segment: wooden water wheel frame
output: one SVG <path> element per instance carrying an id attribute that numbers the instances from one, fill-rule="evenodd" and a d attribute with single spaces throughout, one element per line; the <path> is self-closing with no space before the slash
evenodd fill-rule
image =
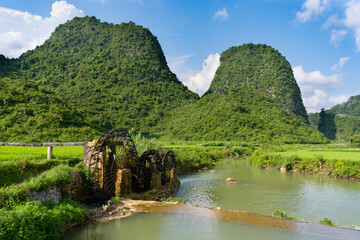
<path id="1" fill-rule="evenodd" d="M 105 194 L 109 196 L 113 195 L 115 188 L 115 183 L 117 179 L 117 173 L 119 169 L 130 169 L 134 165 L 135 165 L 138 158 L 136 147 L 134 142 L 129 133 L 121 129 L 117 129 L 108 132 L 102 135 L 95 145 L 90 158 L 89 173 L 94 169 L 90 176 L 95 188 L 100 187 Z"/>
<path id="2" fill-rule="evenodd" d="M 161 173 L 161 185 L 167 184 L 170 180 L 169 172 L 176 167 L 175 156 L 173 150 L 167 150 L 160 155 L 158 151 L 152 149 L 146 150 L 139 158 L 134 142 L 129 133 L 121 129 L 117 129 L 108 132 L 102 135 L 93 148 L 90 159 L 89 170 L 89 174 L 94 190 L 99 189 L 108 196 L 114 195 L 118 172 L 119 169 L 131 169 L 132 189 L 135 192 L 140 192 L 149 190 L 153 173 Z"/>

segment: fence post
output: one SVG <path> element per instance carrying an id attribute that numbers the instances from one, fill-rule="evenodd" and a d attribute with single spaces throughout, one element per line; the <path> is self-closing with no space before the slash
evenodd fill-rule
<path id="1" fill-rule="evenodd" d="M 47 159 L 52 159 L 53 155 L 53 151 L 52 146 L 48 146 L 47 151 Z"/>

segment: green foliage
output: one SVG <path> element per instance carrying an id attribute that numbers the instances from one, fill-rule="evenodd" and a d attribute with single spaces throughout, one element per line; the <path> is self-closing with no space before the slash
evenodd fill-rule
<path id="1" fill-rule="evenodd" d="M 299 156 L 294 155 L 289 157 L 285 155 L 281 157 L 281 153 L 273 153 L 261 150 L 257 150 L 250 158 L 248 162 L 259 167 L 273 167 L 275 168 L 286 167 L 287 170 L 296 170 L 315 173 L 318 172 L 323 172 L 336 177 L 345 177 L 360 178 L 360 160 L 348 160 L 326 159 L 321 155 L 313 155 L 309 157 L 305 157 Z M 301 154 L 301 151 L 298 152 Z"/>
<path id="2" fill-rule="evenodd" d="M 309 115 L 309 119 L 312 126 L 320 131 L 326 137 L 332 140 L 339 140 L 346 141 L 350 139 L 354 135 L 360 134 L 360 95 L 351 97 L 347 102 L 335 106 L 330 109 L 325 111 L 324 109 L 319 113 Z"/>
<path id="3" fill-rule="evenodd" d="M 44 172 L 36 177 L 32 177 L 20 184 L 3 187 L 0 188 L 0 207 L 9 206 L 13 204 L 28 200 L 27 191 L 39 191 L 46 190 L 52 186 L 62 186 L 71 182 L 71 178 L 72 174 L 71 173 L 76 169 L 72 167 L 65 165 L 59 165 L 49 170 Z"/>
<path id="4" fill-rule="evenodd" d="M 172 202 L 185 203 L 185 200 L 183 200 L 180 198 L 169 197 L 167 198 L 164 197 L 159 200 L 162 202 Z"/>
<path id="5" fill-rule="evenodd" d="M 160 154 L 163 150 L 162 145 L 161 145 L 153 139 L 149 139 L 140 133 L 136 134 L 130 131 L 129 132 L 135 144 L 139 157 L 141 156 L 143 152 L 150 149 L 154 149 L 158 151 Z"/>
<path id="6" fill-rule="evenodd" d="M 125 204 L 120 200 L 120 197 L 111 197 L 111 200 L 113 204 L 121 205 Z"/>
<path id="7" fill-rule="evenodd" d="M 74 201 L 66 199 L 61 202 L 60 204 L 56 205 L 50 203 L 43 205 L 37 201 L 16 205 L 9 209 L 3 208 L 0 209 L 0 240 L 6 240 L 10 239 L 17 240 L 23 239 L 29 240 L 48 239 L 46 240 L 56 239 L 60 239 L 60 234 L 69 226 L 74 223 L 78 223 L 84 221 L 86 213 L 82 207 Z"/>
<path id="8" fill-rule="evenodd" d="M 94 17 L 77 18 L 77 17 L 57 27 L 48 40 L 41 46 L 22 55 L 20 59 L 22 67 L 19 71 L 24 78 L 39 85 L 48 87 L 60 98 L 83 114 L 94 128 L 104 131 L 120 128 L 125 129 L 134 128 L 138 131 L 147 131 L 171 110 L 175 107 L 197 99 L 199 97 L 184 86 L 168 68 L 164 54 L 155 36 L 147 29 L 130 22 L 117 25 L 102 23 Z"/>
<path id="9" fill-rule="evenodd" d="M 291 216 L 288 216 L 283 212 L 277 209 L 272 213 L 272 216 L 282 218 L 282 219 L 295 220 L 295 217 Z"/>
<path id="10" fill-rule="evenodd" d="M 221 64 L 217 71 L 209 90 L 204 94 L 219 93 L 225 93 L 234 88 L 245 85 L 257 90 L 272 98 L 274 102 L 291 114 L 296 114 L 307 121 L 307 114 L 302 102 L 300 90 L 294 78 L 292 69 L 288 61 L 276 50 L 263 44 L 253 44 L 245 44 L 239 47 L 232 47 L 222 53 L 220 60 Z"/>
<path id="11" fill-rule="evenodd" d="M 292 73 L 291 67 L 284 57 L 275 50 L 267 46 L 250 44 L 231 48 L 223 53 L 221 57 L 221 64 L 216 73 L 210 88 L 199 101 L 185 106 L 176 110 L 174 115 L 169 119 L 164 119 L 156 128 L 159 134 L 164 133 L 172 139 L 199 140 L 238 140 L 256 142 L 303 143 L 323 143 L 327 142 L 320 134 L 309 127 L 306 112 L 302 102 L 300 92 Z"/>
<path id="12" fill-rule="evenodd" d="M 335 114 L 345 114 L 353 116 L 360 116 L 360 95 L 356 95 L 358 96 L 354 96 L 350 97 L 348 101 L 344 103 L 336 105 L 329 110 Z"/>
<path id="13" fill-rule="evenodd" d="M 19 182 L 28 178 L 32 176 L 36 176 L 38 174 L 50 169 L 55 166 L 62 164 L 73 164 L 78 161 L 68 160 L 34 160 L 12 161 L 0 162 L 0 187 L 8 186 L 8 185 Z"/>
<path id="14" fill-rule="evenodd" d="M 360 134 L 356 135 L 354 135 L 354 136 L 350 138 L 350 142 L 352 146 L 356 147 L 360 147 Z"/>
<path id="15" fill-rule="evenodd" d="M 81 141 L 90 140 L 98 133 L 89 127 L 85 120 L 84 116 L 79 113 L 75 108 L 70 107 L 64 102 L 58 99 L 53 92 L 43 87 L 21 79 L 0 78 L 0 141 L 19 141 L 23 142 L 50 141 Z"/>
<path id="16" fill-rule="evenodd" d="M 13 60 L 0 58 L 4 71 L 0 76 L 0 140 L 7 141 L 74 141 L 91 140 L 102 132 L 116 128 L 129 129 L 144 133 L 154 132 L 165 139 L 200 140 L 238 140 L 256 142 L 297 143 L 322 143 L 327 142 L 319 133 L 308 126 L 306 111 L 302 102 L 299 88 L 294 78 L 290 64 L 278 51 L 265 45 L 248 44 L 230 48 L 221 55 L 221 64 L 209 89 L 201 99 L 182 84 L 170 70 L 158 41 L 149 30 L 131 22 L 118 25 L 102 23 L 94 17 L 75 18 L 57 27 L 48 40 L 41 46 L 22 55 L 19 59 Z"/>
<path id="17" fill-rule="evenodd" d="M 333 221 L 325 217 L 323 219 L 319 221 L 319 224 L 326 225 L 333 227 L 335 227 L 339 225 L 339 224 L 332 222 Z"/>

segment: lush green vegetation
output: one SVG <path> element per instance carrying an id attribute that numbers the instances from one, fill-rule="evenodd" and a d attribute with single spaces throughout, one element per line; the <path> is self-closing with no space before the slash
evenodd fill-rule
<path id="1" fill-rule="evenodd" d="M 32 147 L 10 146 L 0 146 L 0 162 L 2 161 L 37 160 L 42 160 L 47 158 L 47 147 Z M 62 146 L 60 147 L 53 147 L 53 159 L 83 159 L 84 150 L 84 146 Z"/>
<path id="2" fill-rule="evenodd" d="M 250 155 L 255 149 L 257 145 L 252 144 L 248 144 L 240 142 L 226 142 L 206 141 L 204 142 L 171 142 L 164 145 L 164 149 L 172 149 L 175 153 L 177 165 L 177 172 L 183 173 L 200 169 L 205 167 L 210 168 L 215 167 L 216 161 L 222 158 L 231 156 Z"/>
<path id="3" fill-rule="evenodd" d="M 29 200 L 27 193 L 27 191 L 40 191 L 47 190 L 53 186 L 64 186 L 72 181 L 72 172 L 76 170 L 76 168 L 65 165 L 59 165 L 48 170 L 35 177 L 31 177 L 27 179 L 22 183 L 0 188 L 0 207 L 10 206 L 14 204 Z"/>
<path id="4" fill-rule="evenodd" d="M 35 160 L 0 161 L 0 239 L 59 239 L 61 234 L 68 228 L 73 225 L 81 222 L 85 219 L 86 213 L 82 206 L 72 200 L 64 199 L 58 204 L 49 201 L 42 204 L 38 201 L 31 201 L 27 192 L 37 192 L 47 190 L 52 187 L 57 187 L 61 189 L 63 198 L 68 195 L 64 186 L 73 181 L 75 171 L 79 173 L 82 178 L 84 186 L 88 183 L 87 171 L 83 163 L 76 164 L 80 161 L 75 158 L 71 159 Z"/>
<path id="5" fill-rule="evenodd" d="M 284 168 L 287 170 L 292 170 L 315 173 L 320 172 L 336 177 L 355 178 L 360 178 L 360 152 L 356 151 L 338 150 L 333 150 L 329 149 L 323 150 L 309 150 L 289 151 L 287 152 L 283 150 L 279 152 L 274 152 L 273 149 L 266 149 L 259 149 L 250 157 L 249 162 L 254 165 L 263 168 L 267 167 L 278 168 Z"/>
<path id="6" fill-rule="evenodd" d="M 326 225 L 333 227 L 336 227 L 340 225 L 337 223 L 332 222 L 332 220 L 325 217 L 323 219 L 319 221 L 319 224 Z"/>
<path id="7" fill-rule="evenodd" d="M 0 93 L 3 100 L 0 104 L 0 141 L 68 141 L 91 140 L 97 137 L 102 132 L 117 128 L 132 129 L 138 132 L 158 134 L 164 139 L 199 140 L 225 140 L 300 143 L 321 143 L 326 141 L 318 132 L 308 127 L 307 117 L 298 86 L 293 76 L 290 64 L 278 51 L 265 45 L 246 44 L 240 47 L 233 47 L 221 54 L 221 64 L 209 89 L 201 99 L 185 87 L 168 68 L 163 52 L 155 36 L 147 29 L 130 22 L 117 25 L 102 23 L 94 17 L 75 18 L 58 27 L 44 44 L 24 54 L 18 59 L 0 58 L 0 69 L 4 69 L 0 77 Z"/>
<path id="8" fill-rule="evenodd" d="M 24 239 L 29 240 L 48 239 L 46 240 L 59 239 L 64 230 L 73 224 L 81 222 L 85 219 L 86 213 L 84 209 L 78 204 L 72 200 L 66 199 L 61 202 L 60 204 L 56 205 L 51 202 L 43 205 L 39 201 L 20 203 L 22 204 L 15 205 L 9 208 L 0 208 L 0 240 L 7 240 L 11 239 L 16 240 Z"/>
<path id="9" fill-rule="evenodd" d="M 292 69 L 288 61 L 278 51 L 271 47 L 261 44 L 246 44 L 239 47 L 232 47 L 222 53 L 220 58 L 221 64 L 218 69 L 209 89 L 205 95 L 217 92 L 220 93 L 225 93 L 240 86 L 248 86 L 259 91 L 257 94 L 261 93 L 272 98 L 274 102 L 291 114 L 295 114 L 307 120 L 307 114 L 302 102 L 300 90 L 294 78 Z M 243 89 L 246 90 L 237 94 L 244 94 L 247 89 Z M 248 96 L 242 96 L 245 98 Z"/>
<path id="10" fill-rule="evenodd" d="M 239 47 L 233 47 L 221 54 L 221 64 L 217 71 L 209 89 L 200 100 L 178 109 L 170 119 L 165 118 L 162 123 L 156 127 L 159 134 L 164 133 L 170 139 L 205 140 L 232 140 L 258 142 L 301 143 L 323 143 L 327 141 L 320 134 L 309 127 L 306 112 L 302 102 L 300 92 L 292 73 L 291 67 L 284 57 L 272 48 L 264 45 L 247 44 Z"/>
<path id="11" fill-rule="evenodd" d="M 83 115 L 73 108 L 69 107 L 66 103 L 58 99 L 53 92 L 41 86 L 29 82 L 22 79 L 11 79 L 6 77 L 0 79 L 0 141 L 18 141 L 25 142 L 48 141 L 83 141 L 90 140 L 99 133 L 88 126 Z"/>
<path id="12" fill-rule="evenodd" d="M 331 112 L 335 113 L 336 114 L 345 114 L 353 116 L 360 116 L 360 95 L 356 95 L 358 96 L 354 96 L 350 97 L 348 101 L 344 103 L 336 105 L 335 106 L 331 108 Z"/>
<path id="13" fill-rule="evenodd" d="M 270 154 L 277 154 L 283 157 L 287 158 L 295 155 L 300 156 L 303 158 L 312 158 L 321 155 L 324 159 L 333 160 L 343 160 L 360 161 L 360 150 L 297 150 L 295 151 L 274 152 L 270 152 Z"/>
<path id="14" fill-rule="evenodd" d="M 360 134 L 356 135 L 354 135 L 354 136 L 350 138 L 350 142 L 352 146 L 356 147 L 360 147 Z"/>
<path id="15" fill-rule="evenodd" d="M 337 105 L 328 110 L 322 109 L 320 113 L 312 114 L 309 117 L 310 122 L 313 127 L 323 133 L 325 137 L 332 140 L 349 141 L 351 137 L 355 135 L 360 134 L 360 95 L 351 97 L 347 102 Z"/>
<path id="16" fill-rule="evenodd" d="M 291 220 L 295 220 L 295 217 L 291 216 L 288 216 L 283 212 L 277 209 L 272 213 L 272 216 L 281 218 Z"/>
<path id="17" fill-rule="evenodd" d="M 26 53 L 21 56 L 21 73 L 26 79 L 48 87 L 54 91 L 58 97 L 65 100 L 71 106 L 75 106 L 89 121 L 91 125 L 103 131 L 119 128 L 147 131 L 151 127 L 155 125 L 159 119 L 167 115 L 174 107 L 185 104 L 189 101 L 195 100 L 199 97 L 187 89 L 168 68 L 164 54 L 155 36 L 147 29 L 130 22 L 117 25 L 102 23 L 94 17 L 85 17 L 83 18 L 76 18 L 56 28 L 50 38 L 41 46 L 32 51 Z"/>

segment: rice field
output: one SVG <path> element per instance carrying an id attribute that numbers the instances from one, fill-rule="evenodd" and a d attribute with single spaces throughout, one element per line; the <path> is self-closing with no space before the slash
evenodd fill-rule
<path id="1" fill-rule="evenodd" d="M 331 160 L 343 160 L 360 161 L 360 150 L 297 150 L 293 151 L 274 152 L 270 152 L 270 154 L 275 154 L 280 155 L 284 157 L 290 157 L 294 155 L 297 155 L 298 157 L 305 158 L 312 158 L 312 157 L 321 155 L 324 159 Z"/>
<path id="2" fill-rule="evenodd" d="M 9 161 L 32 160 L 42 160 L 47 158 L 47 147 L 29 147 L 7 146 L 0 146 L 0 161 Z M 57 147 L 53 147 L 53 159 L 64 159 L 75 158 L 82 159 L 83 155 L 84 147 L 82 146 L 61 146 Z"/>

